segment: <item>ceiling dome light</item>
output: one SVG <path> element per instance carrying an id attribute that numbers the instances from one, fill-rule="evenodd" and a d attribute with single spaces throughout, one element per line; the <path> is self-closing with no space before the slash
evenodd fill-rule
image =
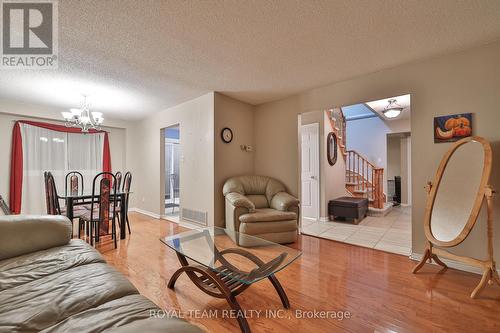
<path id="1" fill-rule="evenodd" d="M 389 103 L 384 109 L 382 112 L 383 113 L 385 117 L 390 119 L 398 117 L 401 113 L 403 109 L 398 103 L 397 105 L 396 99 L 389 99 L 388 102 Z"/>

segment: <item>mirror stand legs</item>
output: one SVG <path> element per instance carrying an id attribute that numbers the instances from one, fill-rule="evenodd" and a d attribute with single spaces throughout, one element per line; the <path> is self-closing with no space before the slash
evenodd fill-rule
<path id="1" fill-rule="evenodd" d="M 430 264 L 431 263 L 433 259 L 438 265 L 443 266 L 443 268 L 447 268 L 447 265 L 439 259 L 437 255 L 432 252 L 432 244 L 429 243 L 427 246 L 423 256 L 421 260 L 414 268 L 412 272 L 412 273 L 416 273 L 423 267 L 427 260 Z"/>
<path id="2" fill-rule="evenodd" d="M 486 268 L 479 283 L 471 294 L 471 298 L 476 298 L 483 289 L 485 288 L 486 284 L 491 285 L 495 282 L 499 285 L 500 285 L 500 278 L 497 271 L 496 270 L 495 266 L 493 264 L 493 267 Z"/>
<path id="3" fill-rule="evenodd" d="M 479 283 L 473 291 L 470 296 L 473 299 L 477 297 L 484 288 L 488 285 L 492 285 L 496 282 L 500 286 L 500 277 L 496 268 L 495 262 L 493 260 L 481 261 L 470 258 L 471 259 L 465 258 L 465 260 L 461 260 L 478 267 L 481 267 L 483 270 L 482 278 Z M 412 272 L 415 274 L 423 267 L 426 262 L 431 263 L 433 259 L 437 264 L 446 268 L 448 268 L 446 264 L 440 260 L 437 254 L 433 253 L 433 249 L 432 244 L 428 244 L 421 260 L 414 268 Z M 435 251 L 438 252 L 444 256 L 445 254 L 443 250 L 436 249 Z"/>

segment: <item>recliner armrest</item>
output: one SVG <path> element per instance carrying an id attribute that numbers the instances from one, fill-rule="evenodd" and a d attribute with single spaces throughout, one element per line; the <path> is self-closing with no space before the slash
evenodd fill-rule
<path id="1" fill-rule="evenodd" d="M 282 211 L 286 211 L 290 209 L 292 207 L 298 207 L 299 205 L 299 200 L 291 195 L 285 192 L 280 192 L 273 196 L 273 197 L 270 204 L 271 208 Z"/>
<path id="2" fill-rule="evenodd" d="M 236 192 L 229 192 L 231 193 L 227 193 L 225 197 L 227 201 L 228 201 L 235 207 L 240 207 L 247 208 L 250 212 L 254 212 L 255 210 L 255 206 L 252 201 L 251 202 L 248 198 L 241 194 Z"/>
<path id="3" fill-rule="evenodd" d="M 33 252 L 67 244 L 71 240 L 72 232 L 72 224 L 69 219 L 63 216 L 47 215 L 10 215 L 6 216 L 0 216 L 0 260 L 9 258 Z"/>

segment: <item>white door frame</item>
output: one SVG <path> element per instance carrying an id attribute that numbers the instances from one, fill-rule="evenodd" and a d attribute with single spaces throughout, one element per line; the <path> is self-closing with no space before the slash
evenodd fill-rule
<path id="1" fill-rule="evenodd" d="M 316 207 L 313 218 L 318 221 L 320 217 L 320 208 L 321 204 L 320 191 L 320 133 L 319 123 L 315 123 L 307 124 L 300 126 L 300 154 L 299 158 L 300 162 L 300 194 L 301 210 L 303 218 L 304 216 L 304 210 L 302 207 L 303 200 L 302 193 L 303 190 L 302 185 L 303 181 L 302 180 L 302 155 L 303 151 L 302 146 L 302 132 L 306 129 L 315 131 L 317 135 L 316 147 L 314 156 L 312 158 L 316 159 L 315 167 L 313 171 L 314 175 L 310 176 L 317 182 L 316 191 L 311 195 L 316 202 Z M 311 218 L 310 216 L 306 218 Z"/>

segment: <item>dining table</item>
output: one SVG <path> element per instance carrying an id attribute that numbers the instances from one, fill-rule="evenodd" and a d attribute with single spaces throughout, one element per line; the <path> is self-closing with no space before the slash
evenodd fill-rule
<path id="1" fill-rule="evenodd" d="M 92 193 L 87 193 L 70 193 L 60 196 L 61 199 L 65 200 L 66 208 L 66 215 L 71 222 L 74 217 L 74 207 L 81 205 L 88 205 L 92 203 L 92 199 L 94 196 L 94 204 L 98 204 L 100 195 L 98 194 L 92 195 Z M 128 191 L 128 192 L 119 190 L 115 192 L 111 191 L 110 196 L 110 202 L 116 201 L 117 204 L 120 203 L 120 210 L 119 214 L 120 220 L 120 239 L 126 239 L 126 223 L 128 207 L 127 208 L 128 203 L 127 196 L 133 192 Z"/>

